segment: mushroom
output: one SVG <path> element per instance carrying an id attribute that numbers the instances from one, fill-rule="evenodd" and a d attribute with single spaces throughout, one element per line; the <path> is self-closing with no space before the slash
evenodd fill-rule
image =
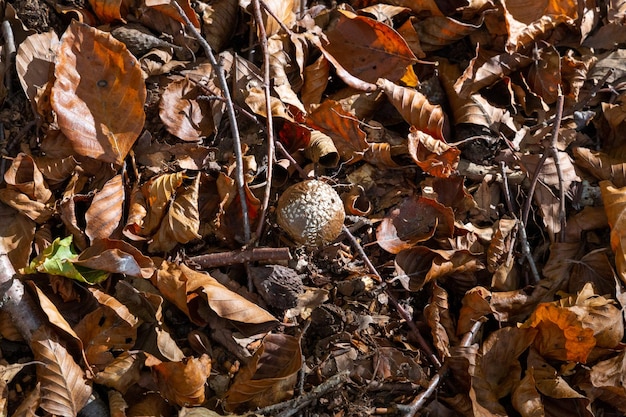
<path id="1" fill-rule="evenodd" d="M 306 180 L 291 186 L 283 193 L 278 202 L 277 209 L 277 221 L 280 227 L 289 234 L 296 244 L 311 246 L 320 246 L 333 241 L 341 232 L 345 217 L 344 205 L 340 197 L 332 187 L 323 181 L 315 180 Z"/>

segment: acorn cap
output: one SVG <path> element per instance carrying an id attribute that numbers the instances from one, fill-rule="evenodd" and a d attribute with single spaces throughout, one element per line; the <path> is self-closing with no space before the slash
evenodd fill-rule
<path id="1" fill-rule="evenodd" d="M 282 230 L 286 231 L 295 243 L 308 246 L 319 246 L 334 241 L 340 233 L 344 224 L 345 214 L 343 203 L 340 197 L 332 187 L 324 182 L 317 180 L 307 180 L 291 186 L 283 193 L 278 202 L 277 209 L 277 221 Z"/>

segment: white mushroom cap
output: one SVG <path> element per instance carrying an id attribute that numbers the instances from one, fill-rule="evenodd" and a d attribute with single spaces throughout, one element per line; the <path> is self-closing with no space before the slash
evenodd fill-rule
<path id="1" fill-rule="evenodd" d="M 278 201 L 277 214 L 277 221 L 280 227 L 289 234 L 296 243 L 308 246 L 319 246 L 333 241 L 341 232 L 345 217 L 345 213 L 343 203 L 340 197 L 332 187 L 324 182 L 317 180 L 307 180 L 291 186 L 283 194 Z"/>

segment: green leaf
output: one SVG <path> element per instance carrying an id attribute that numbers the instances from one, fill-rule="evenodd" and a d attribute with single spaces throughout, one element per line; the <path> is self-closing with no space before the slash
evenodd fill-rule
<path id="1" fill-rule="evenodd" d="M 62 276 L 85 283 L 92 284 L 96 284 L 107 279 L 110 273 L 103 271 L 73 265 L 72 261 L 78 259 L 78 254 L 72 244 L 73 238 L 71 235 L 63 239 L 58 238 L 53 241 L 51 245 L 44 249 L 41 254 L 31 261 L 28 267 L 23 268 L 21 272 L 26 274 L 38 272 Z"/>

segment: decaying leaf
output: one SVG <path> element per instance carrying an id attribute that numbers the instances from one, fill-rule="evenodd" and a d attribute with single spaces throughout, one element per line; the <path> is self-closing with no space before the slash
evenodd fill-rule
<path id="1" fill-rule="evenodd" d="M 236 410 L 245 407 L 253 408 L 266 406 L 291 398 L 296 381 L 297 374 L 302 365 L 302 355 L 299 339 L 288 335 L 271 333 L 266 336 L 246 367 L 239 372 L 234 382 L 226 394 L 224 401 L 227 410 Z"/>
<path id="2" fill-rule="evenodd" d="M 59 61 L 55 67 L 55 80 L 51 97 L 52 107 L 57 114 L 59 126 L 79 155 L 117 164 L 121 164 L 141 132 L 145 119 L 143 107 L 146 96 L 146 90 L 142 74 L 135 57 L 127 51 L 125 45 L 106 33 L 74 21 L 61 39 L 58 55 Z"/>
<path id="3" fill-rule="evenodd" d="M 198 358 L 191 357 L 186 358 L 179 362 L 162 362 L 152 366 L 152 371 L 161 394 L 167 400 L 175 403 L 182 407 L 187 406 L 196 406 L 202 404 L 205 398 L 205 383 L 211 372 L 211 360 L 207 355 L 203 355 Z"/>

